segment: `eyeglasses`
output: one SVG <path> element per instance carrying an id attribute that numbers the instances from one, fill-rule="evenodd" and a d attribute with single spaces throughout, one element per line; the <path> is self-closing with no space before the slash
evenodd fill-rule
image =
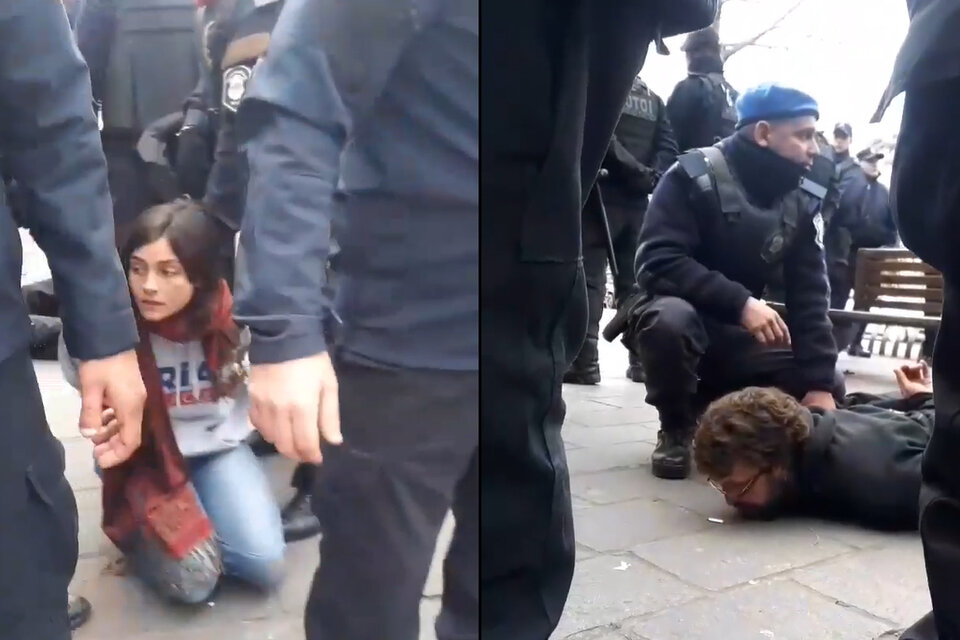
<path id="1" fill-rule="evenodd" d="M 767 469 L 761 469 L 744 485 L 742 489 L 732 496 L 734 500 L 741 498 L 750 491 L 761 476 L 767 473 Z M 708 481 L 712 487 L 725 496 L 731 497 L 729 493 L 723 488 L 721 484 L 710 478 Z"/>

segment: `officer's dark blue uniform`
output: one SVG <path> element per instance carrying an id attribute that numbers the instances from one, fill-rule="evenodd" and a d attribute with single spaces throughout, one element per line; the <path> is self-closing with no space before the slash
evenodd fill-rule
<path id="1" fill-rule="evenodd" d="M 960 143 L 960 131 L 956 126 L 956 115 L 960 110 L 960 42 L 955 35 L 960 31 L 960 5 L 951 0 L 913 0 L 907 2 L 911 20 L 909 31 L 896 61 L 892 78 L 876 115 L 878 120 L 893 97 L 906 90 L 906 95 L 891 184 L 891 196 L 902 242 L 927 263 L 944 273 L 944 295 L 942 321 L 934 352 L 933 365 L 936 414 L 933 433 L 922 462 L 922 477 L 920 526 L 933 611 L 901 636 L 903 640 L 960 640 L 960 493 L 960 477 L 956 472 L 960 451 L 960 338 L 960 254 L 955 247 L 960 217 L 960 160 L 955 151 Z"/>
<path id="2" fill-rule="evenodd" d="M 306 629 L 309 640 L 412 640 L 418 637 L 420 599 L 442 520 L 451 508 L 457 525 L 445 564 L 445 590 L 436 632 L 439 638 L 478 638 L 479 531 L 478 388 L 478 0 L 410 1 L 406 2 L 287 0 L 271 37 L 268 54 L 255 71 L 237 121 L 250 169 L 237 270 L 237 317 L 252 329 L 251 362 L 282 362 L 323 352 L 328 348 L 321 324 L 331 303 L 323 298 L 331 227 L 340 250 L 332 266 L 339 282 L 334 306 L 344 325 L 334 349 L 344 445 L 325 452 L 313 505 L 324 527 L 320 564 L 307 605 Z"/>
<path id="3" fill-rule="evenodd" d="M 827 314 L 828 287 L 824 263 L 819 199 L 798 188 L 804 171 L 803 166 L 753 142 L 746 125 L 760 121 L 817 115 L 817 104 L 807 95 L 776 85 L 764 85 L 746 93 L 738 103 L 742 135 L 737 134 L 712 147 L 688 153 L 663 177 L 653 194 L 641 235 L 636 264 L 638 281 L 651 299 L 638 308 L 627 342 L 638 352 L 647 374 L 647 401 L 660 411 L 661 438 L 653 457 L 653 474 L 667 478 L 685 477 L 689 471 L 688 443 L 696 420 L 695 406 L 721 393 L 750 384 L 775 385 L 801 398 L 809 391 L 834 391 L 836 351 Z M 782 268 L 792 348 L 765 348 L 739 325 L 748 298 L 762 299 L 765 289 Z M 821 197 L 823 188 L 810 187 Z"/>
<path id="4" fill-rule="evenodd" d="M 597 176 L 628 93 L 652 40 L 705 27 L 713 21 L 717 4 L 712 0 L 677 0 L 661 3 L 530 0 L 522 3 L 499 0 L 484 3 L 482 56 L 481 277 L 482 473 L 482 637 L 497 640 L 540 640 L 550 636 L 561 614 L 574 568 L 574 541 L 567 469 L 560 429 L 564 418 L 561 379 L 580 347 L 588 320 L 581 262 L 581 210 Z"/>
<path id="5" fill-rule="evenodd" d="M 632 267 L 637 247 L 637 240 L 649 197 L 659 177 L 675 162 L 678 151 L 663 101 L 638 77 L 632 86 L 603 163 L 603 170 L 598 180 L 618 270 L 613 280 L 617 307 L 636 291 L 637 285 Z M 607 246 L 600 213 L 595 200 L 589 200 L 583 214 L 583 253 L 589 313 L 586 339 L 576 359 L 564 378 L 564 383 L 595 384 L 600 380 L 598 356 L 598 332 L 606 290 Z M 632 352 L 627 376 L 642 383 L 642 369 Z"/>
<path id="6" fill-rule="evenodd" d="M 47 255 L 64 311 L 64 336 L 71 353 L 82 360 L 100 359 L 135 347 L 137 335 L 126 284 L 114 246 L 106 168 L 98 134 L 87 67 L 76 49 L 63 8 L 58 1 L 8 0 L 0 4 L 0 149 L 5 169 L 26 195 L 23 221 Z M 16 225 L 5 202 L 0 205 L 0 402 L 3 424 L 0 430 L 0 506 L 4 525 L 0 529 L 0 637 L 21 639 L 68 640 L 67 588 L 74 571 L 78 553 L 76 504 L 64 474 L 64 450 L 50 432 L 29 353 L 30 325 L 20 291 L 22 250 Z"/>
<path id="7" fill-rule="evenodd" d="M 184 125 L 179 134 L 180 141 L 186 140 L 195 132 L 203 138 L 209 134 L 204 129 L 205 123 L 214 124 L 215 153 L 209 175 L 183 154 L 178 154 L 178 172 L 181 184 L 190 184 L 198 178 L 207 178 L 204 187 L 200 190 L 207 212 L 219 222 L 222 233 L 220 249 L 228 279 L 232 283 L 234 267 L 234 239 L 241 226 L 248 173 L 246 164 L 240 152 L 235 130 L 236 114 L 255 66 L 266 53 L 272 31 L 283 5 L 283 0 L 231 0 L 211 3 L 202 8 L 201 20 L 204 67 L 198 87 L 186 100 Z M 298 466 L 291 480 L 297 494 L 282 510 L 285 537 L 287 541 L 295 541 L 316 535 L 319 531 L 319 523 L 310 508 L 310 495 L 314 480 L 313 466 L 304 464 Z"/>

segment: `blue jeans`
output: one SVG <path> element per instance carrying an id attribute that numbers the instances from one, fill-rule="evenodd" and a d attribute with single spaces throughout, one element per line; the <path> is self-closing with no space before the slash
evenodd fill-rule
<path id="1" fill-rule="evenodd" d="M 233 449 L 206 456 L 187 458 L 188 471 L 195 491 L 214 528 L 216 545 L 178 561 L 171 558 L 149 541 L 144 541 L 128 557 L 133 571 L 163 595 L 174 600 L 187 603 L 202 603 L 212 594 L 221 576 L 230 576 L 264 590 L 270 590 L 278 586 L 284 575 L 284 542 L 280 512 L 260 463 L 245 443 Z"/>

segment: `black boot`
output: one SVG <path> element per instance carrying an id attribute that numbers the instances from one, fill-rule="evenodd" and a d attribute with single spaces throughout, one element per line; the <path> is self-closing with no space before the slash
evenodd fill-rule
<path id="1" fill-rule="evenodd" d="M 646 383 L 646 375 L 641 362 L 638 357 L 631 352 L 629 352 L 629 365 L 626 374 L 627 378 L 637 383 Z"/>
<path id="2" fill-rule="evenodd" d="M 82 626 L 90 619 L 92 612 L 92 607 L 89 601 L 85 598 L 68 593 L 68 611 L 70 626 L 71 630 L 75 630 Z"/>
<path id="3" fill-rule="evenodd" d="M 865 350 L 859 342 L 853 344 L 849 347 L 847 351 L 850 356 L 865 358 L 870 358 L 872 354 L 869 351 Z"/>
<path id="4" fill-rule="evenodd" d="M 568 384 L 587 385 L 595 385 L 601 381 L 598 357 L 597 337 L 587 337 L 576 359 L 563 377 L 563 382 Z"/>
<path id="5" fill-rule="evenodd" d="M 903 632 L 899 637 L 900 640 L 937 640 L 938 636 L 934 620 L 933 612 L 931 611 Z"/>
<path id="6" fill-rule="evenodd" d="M 661 426 L 658 435 L 658 441 L 651 458 L 653 475 L 662 479 L 684 479 L 689 476 L 691 467 L 690 454 L 690 447 L 695 426 L 695 419 L 684 409 L 675 415 L 671 413 L 665 416 L 665 412 L 661 410 L 660 415 Z"/>
<path id="7" fill-rule="evenodd" d="M 321 526 L 311 507 L 310 494 L 306 491 L 299 490 L 282 510 L 281 514 L 285 541 L 292 542 L 308 539 L 321 533 Z"/>

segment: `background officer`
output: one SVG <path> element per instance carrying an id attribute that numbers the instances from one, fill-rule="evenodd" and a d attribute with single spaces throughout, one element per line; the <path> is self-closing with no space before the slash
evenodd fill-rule
<path id="1" fill-rule="evenodd" d="M 89 67 L 94 99 L 99 106 L 102 123 L 101 137 L 109 171 L 110 189 L 114 204 L 114 218 L 118 239 L 122 237 L 124 227 L 148 207 L 157 203 L 152 197 L 143 162 L 135 148 L 141 135 L 150 124 L 169 114 L 182 111 L 184 97 L 197 85 L 200 67 L 195 0 L 86 0 L 77 28 L 78 46 Z"/>
<path id="2" fill-rule="evenodd" d="M 681 151 L 712 145 L 717 141 L 733 134 L 737 122 L 736 101 L 739 96 L 737 92 L 725 79 L 718 32 L 711 27 L 689 34 L 682 47 L 686 55 L 688 77 L 678 83 L 667 101 L 668 114 Z"/>
<path id="3" fill-rule="evenodd" d="M 637 249 L 637 240 L 649 197 L 660 176 L 675 162 L 678 151 L 662 100 L 638 77 L 634 81 L 608 149 L 598 183 L 602 189 L 602 198 L 618 271 L 614 278 L 615 300 L 617 308 L 637 291 L 636 277 L 632 267 Z M 582 217 L 584 269 L 588 294 L 588 321 L 586 338 L 577 357 L 564 377 L 564 383 L 595 384 L 600 381 L 598 354 L 598 334 L 607 284 L 607 241 L 599 208 L 600 198 L 593 198 L 587 205 Z M 643 369 L 636 357 L 631 351 L 627 376 L 635 382 L 644 382 Z"/>
<path id="4" fill-rule="evenodd" d="M 233 281 L 235 237 L 241 226 L 248 175 L 247 166 L 238 146 L 236 131 L 236 114 L 255 66 L 266 53 L 271 34 L 283 5 L 283 0 L 217 0 L 203 7 L 201 17 L 204 68 L 197 87 L 186 103 L 187 116 L 179 136 L 181 140 L 195 136 L 197 147 L 204 138 L 203 121 L 190 114 L 199 113 L 211 114 L 207 121 L 214 125 L 215 146 L 213 164 L 201 193 L 207 211 L 218 223 L 222 233 L 219 259 L 224 262 L 229 281 Z M 305 463 L 298 466 L 291 480 L 297 493 L 282 510 L 285 539 L 291 542 L 319 534 L 320 524 L 310 507 L 310 498 L 315 475 L 313 466 Z M 206 177 L 203 168 L 194 165 L 189 147 L 184 147 L 185 155 L 178 158 L 178 171 L 181 183 L 192 184 L 199 176 Z M 255 447 L 259 452 L 267 449 L 262 441 Z"/>
<path id="5" fill-rule="evenodd" d="M 683 155 L 655 189 L 642 230 L 636 264 L 638 280 L 651 299 L 638 307 L 628 344 L 638 351 L 647 374 L 647 401 L 659 410 L 661 430 L 653 458 L 653 474 L 663 478 L 683 478 L 689 473 L 689 444 L 696 418 L 695 406 L 720 393 L 751 384 L 777 386 L 803 400 L 804 405 L 832 408 L 837 355 L 827 314 L 828 289 L 823 254 L 820 201 L 797 187 L 818 154 L 814 138 L 818 106 L 810 96 L 793 89 L 769 83 L 746 92 L 738 102 L 738 133 L 717 145 Z M 782 268 L 789 319 L 785 322 L 760 299 L 768 283 Z M 822 196 L 823 189 L 808 187 Z"/>

